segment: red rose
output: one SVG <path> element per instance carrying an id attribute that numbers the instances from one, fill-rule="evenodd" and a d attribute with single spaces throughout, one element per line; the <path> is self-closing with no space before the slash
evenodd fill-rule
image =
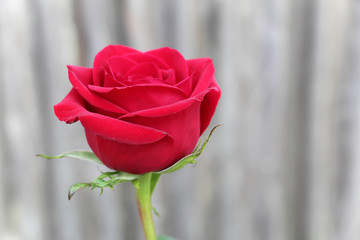
<path id="1" fill-rule="evenodd" d="M 185 60 L 179 52 L 168 47 L 152 50 L 144 53 L 128 47 L 119 45 L 110 45 L 101 50 L 95 57 L 93 68 L 88 68 L 76 66 L 68 66 L 69 78 L 73 88 L 65 98 L 58 104 L 54 106 L 56 116 L 61 120 L 71 124 L 79 119 L 84 128 L 89 145 L 93 151 L 106 166 L 115 170 L 138 174 L 165 169 L 192 152 L 200 136 L 208 126 L 213 115 L 221 93 L 220 89 L 214 77 L 214 67 L 211 59 L 204 58 Z"/>

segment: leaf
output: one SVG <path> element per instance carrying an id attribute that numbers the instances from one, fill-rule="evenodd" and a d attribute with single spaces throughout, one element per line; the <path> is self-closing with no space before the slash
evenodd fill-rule
<path id="1" fill-rule="evenodd" d="M 158 240 L 175 240 L 177 239 L 167 236 L 163 235 L 159 235 L 157 239 Z"/>
<path id="2" fill-rule="evenodd" d="M 132 174 L 124 172 L 116 171 L 114 172 L 105 172 L 101 174 L 98 178 L 88 183 L 78 183 L 71 186 L 69 190 L 68 196 L 69 200 L 71 199 L 74 194 L 78 191 L 82 189 L 90 188 L 92 190 L 96 188 L 100 188 L 100 196 L 103 192 L 104 187 L 105 188 L 109 188 L 113 190 L 114 186 L 119 183 L 124 182 L 130 181 L 134 182 L 140 175 Z"/>
<path id="3" fill-rule="evenodd" d="M 76 183 L 78 184 L 74 184 L 70 187 L 68 195 L 68 199 L 70 200 L 74 194 L 78 191 L 83 189 L 90 188 L 91 186 L 91 184 L 87 183 Z"/>
<path id="4" fill-rule="evenodd" d="M 151 196 L 153 192 L 159 179 L 161 175 L 162 174 L 158 174 L 153 172 L 152 174 L 151 181 L 151 186 L 150 190 L 151 194 Z"/>
<path id="5" fill-rule="evenodd" d="M 196 161 L 195 159 L 201 154 L 209 140 L 215 129 L 222 125 L 216 125 L 211 131 L 207 138 L 202 145 L 199 143 L 194 150 L 192 154 L 188 155 L 177 162 L 173 165 L 168 168 L 161 171 L 156 172 L 154 172 L 159 174 L 170 173 L 176 171 L 182 168 L 188 164 L 190 163 L 195 165 Z"/>
<path id="6" fill-rule="evenodd" d="M 178 170 L 182 168 L 189 163 L 194 164 L 196 163 L 195 159 L 199 156 L 198 155 L 193 153 L 183 158 L 170 167 L 161 171 L 157 172 L 157 173 L 161 174 L 170 173 Z"/>
<path id="7" fill-rule="evenodd" d="M 103 165 L 103 164 L 93 152 L 77 150 L 76 151 L 68 152 L 55 156 L 48 156 L 43 154 L 39 154 L 35 155 L 38 156 L 42 157 L 46 159 L 57 159 L 65 157 L 69 157 L 79 159 L 88 161 L 93 162 L 97 164 Z"/>

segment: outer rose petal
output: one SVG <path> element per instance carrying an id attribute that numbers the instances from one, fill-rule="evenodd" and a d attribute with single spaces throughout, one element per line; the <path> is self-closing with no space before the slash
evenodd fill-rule
<path id="1" fill-rule="evenodd" d="M 204 97 L 208 92 L 212 90 L 213 89 L 206 89 L 206 90 L 199 94 L 183 100 L 168 105 L 151 108 L 128 113 L 118 118 L 120 119 L 126 118 L 134 116 L 153 117 L 162 117 L 180 112 L 187 108 L 196 102 L 202 102 Z"/>
<path id="2" fill-rule="evenodd" d="M 199 100 L 193 98 L 192 99 L 188 99 L 181 101 L 180 102 L 164 106 L 148 109 L 141 110 L 123 115 L 118 119 L 121 119 L 135 116 L 150 117 L 161 117 L 173 114 L 181 111 L 187 108 L 192 104 L 197 101 Z"/>
<path id="3" fill-rule="evenodd" d="M 171 137 L 167 136 L 159 141 L 153 143 L 140 145 L 126 144 L 108 139 L 97 135 L 90 131 L 85 129 L 87 140 L 91 148 L 94 152 L 105 165 L 110 168 L 118 171 L 122 171 L 135 174 L 141 174 L 152 171 L 162 170 L 168 166 L 167 162 L 172 155 L 171 150 L 173 147 L 173 141 Z"/>
<path id="4" fill-rule="evenodd" d="M 169 65 L 169 67 L 175 70 L 175 72 L 176 78 L 178 82 L 182 80 L 188 76 L 188 67 L 184 58 L 177 50 L 169 48 L 170 47 L 163 47 L 165 48 L 161 48 L 145 52 L 146 55 L 152 55 L 156 56 L 160 58 Z"/>
<path id="5" fill-rule="evenodd" d="M 206 91 L 207 92 L 203 99 L 202 103 L 201 112 L 201 135 L 208 126 L 214 113 L 221 94 L 220 88 L 216 82 L 214 75 L 214 68 L 212 60 L 208 58 L 201 58 L 197 59 L 186 60 L 189 68 L 190 74 L 193 74 L 193 91 L 192 96 L 201 95 Z"/>
<path id="6" fill-rule="evenodd" d="M 101 85 L 102 72 L 102 68 L 105 64 L 107 60 L 108 59 L 113 56 L 120 56 L 131 53 L 139 53 L 141 52 L 137 50 L 126 46 L 120 45 L 109 45 L 100 51 L 95 57 L 93 67 L 93 74 L 94 84 L 97 85 Z"/>
<path id="7" fill-rule="evenodd" d="M 213 80 L 212 86 L 204 97 L 202 102 L 201 105 L 201 115 L 200 119 L 201 122 L 200 135 L 204 132 L 210 123 L 211 119 L 215 112 L 216 108 L 217 105 L 221 95 L 221 91 L 219 87 L 215 81 L 215 78 L 213 78 L 214 82 Z"/>
<path id="8" fill-rule="evenodd" d="M 148 144 L 156 142 L 168 136 L 166 132 L 144 126 L 142 126 L 120 120 L 102 115 L 90 112 L 85 109 L 85 103 L 79 94 L 73 89 L 60 103 L 54 106 L 54 110 L 56 115 L 59 119 L 68 123 L 71 123 L 75 121 L 80 120 L 85 129 L 91 131 L 96 135 L 108 139 L 123 143 L 136 145 L 139 144 Z"/>
<path id="9" fill-rule="evenodd" d="M 79 120 L 79 116 L 83 111 L 85 103 L 81 96 L 77 93 L 77 91 L 73 88 L 62 101 L 54 106 L 54 110 L 55 114 L 58 118 L 60 121 L 64 121 L 67 123 L 71 123 L 75 122 Z"/>
<path id="10" fill-rule="evenodd" d="M 215 71 L 212 60 L 208 58 L 197 58 L 199 59 L 194 59 L 188 60 L 186 61 L 189 68 L 189 72 L 193 75 L 192 84 L 193 82 L 193 91 L 191 95 L 194 96 L 205 90 L 210 87 L 211 83 L 213 80 L 214 73 Z"/>
<path id="11" fill-rule="evenodd" d="M 102 115 L 88 112 L 88 114 L 85 114 L 79 117 L 80 120 L 85 129 L 92 131 L 95 135 L 102 136 L 103 138 L 123 143 L 136 145 L 141 144 L 148 144 L 156 142 L 169 135 L 165 132 L 139 125 L 134 124 Z"/>
<path id="12" fill-rule="evenodd" d="M 107 150 L 101 154 L 107 155 L 107 159 L 112 159 L 111 163 L 113 168 L 118 170 L 127 171 L 134 173 L 142 173 L 161 170 L 166 168 L 172 165 L 183 157 L 191 153 L 195 146 L 200 135 L 200 102 L 195 102 L 178 113 L 161 117 L 147 117 L 135 116 L 124 119 L 124 121 L 130 122 L 139 125 L 161 130 L 168 133 L 171 137 L 172 143 L 169 142 L 170 139 L 165 138 L 155 144 L 137 146 L 112 145 L 112 149 L 118 153 L 113 155 L 118 157 L 111 157 Z M 105 148 L 112 143 L 106 142 L 101 139 L 96 139 L 96 143 L 97 145 L 101 144 L 101 148 Z M 137 172 L 133 172 L 135 168 Z"/>

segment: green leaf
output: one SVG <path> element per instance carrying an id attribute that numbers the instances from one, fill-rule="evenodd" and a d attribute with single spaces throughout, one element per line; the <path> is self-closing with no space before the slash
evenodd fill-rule
<path id="1" fill-rule="evenodd" d="M 168 168 L 158 172 L 154 172 L 159 174 L 170 173 L 176 171 L 182 168 L 188 164 L 195 164 L 196 162 L 196 160 L 195 159 L 200 156 L 200 155 L 204 149 L 214 131 L 217 127 L 222 126 L 220 125 L 216 125 L 211 131 L 207 138 L 202 145 L 199 143 L 194 150 L 193 153 L 183 158 L 177 162 L 173 165 Z"/>
<path id="2" fill-rule="evenodd" d="M 170 167 L 161 171 L 157 172 L 157 173 L 161 174 L 170 173 L 178 170 L 182 168 L 188 164 L 191 163 L 191 164 L 195 164 L 196 162 L 195 160 L 198 156 L 198 154 L 193 153 L 183 158 Z"/>
<path id="3" fill-rule="evenodd" d="M 158 240 L 175 240 L 177 239 L 167 236 L 163 235 L 159 235 L 157 239 Z"/>
<path id="4" fill-rule="evenodd" d="M 98 178 L 88 183 L 78 183 L 71 186 L 69 190 L 68 196 L 69 200 L 71 199 L 74 194 L 78 191 L 82 189 L 90 188 L 92 190 L 98 188 L 100 189 L 100 196 L 103 192 L 104 187 L 105 188 L 109 188 L 113 190 L 114 186 L 122 182 L 126 182 L 130 181 L 134 182 L 140 175 L 132 174 L 124 172 L 116 171 L 114 172 L 105 172 L 101 174 Z"/>
<path id="5" fill-rule="evenodd" d="M 42 157 L 46 159 L 57 159 L 65 157 L 69 157 L 79 159 L 88 161 L 93 162 L 97 164 L 103 165 L 103 164 L 93 152 L 76 150 L 78 151 L 67 152 L 59 155 L 53 156 L 48 156 L 43 154 L 39 154 L 35 155 L 38 156 Z"/>
<path id="6" fill-rule="evenodd" d="M 151 196 L 153 192 L 159 179 L 161 175 L 162 174 L 158 174 L 153 172 L 152 174 L 151 181 L 151 190 L 150 188 Z"/>
<path id="7" fill-rule="evenodd" d="M 68 195 L 68 199 L 70 200 L 74 194 L 78 191 L 83 189 L 90 188 L 91 186 L 91 184 L 87 183 L 76 183 L 78 184 L 74 184 L 70 187 Z"/>

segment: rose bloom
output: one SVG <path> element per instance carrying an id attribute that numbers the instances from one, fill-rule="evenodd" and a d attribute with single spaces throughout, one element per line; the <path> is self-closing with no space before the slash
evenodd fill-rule
<path id="1" fill-rule="evenodd" d="M 79 120 L 84 127 L 88 143 L 96 156 L 109 168 L 114 170 L 137 174 L 142 174 L 153 171 L 160 171 L 172 165 L 193 151 L 201 135 L 208 126 L 216 108 L 221 92 L 214 76 L 214 68 L 212 60 L 208 58 L 202 58 L 187 60 L 176 50 L 167 47 L 144 52 L 120 45 L 109 45 L 97 54 L 92 68 L 76 66 L 68 66 L 69 79 L 73 87 L 66 97 L 54 107 L 56 116 L 67 123 L 72 123 Z"/>

